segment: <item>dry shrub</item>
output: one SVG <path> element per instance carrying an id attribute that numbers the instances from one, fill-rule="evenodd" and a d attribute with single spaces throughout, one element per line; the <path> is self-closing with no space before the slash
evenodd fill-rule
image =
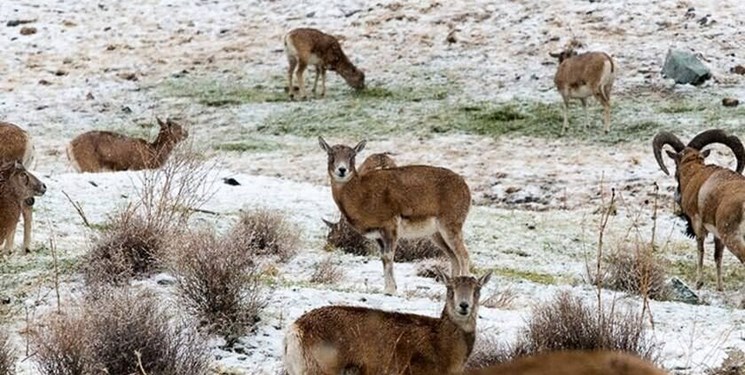
<path id="1" fill-rule="evenodd" d="M 101 233 L 82 263 L 82 269 L 87 286 L 95 287 L 107 283 L 118 285 L 128 283 L 132 277 L 149 275 L 156 270 L 162 255 L 165 239 L 167 234 L 162 226 L 147 222 L 130 210 L 126 210 L 113 217 L 109 226 Z"/>
<path id="2" fill-rule="evenodd" d="M 37 328 L 32 341 L 39 354 L 33 358 L 41 373 L 67 375 L 99 373 L 118 374 L 138 374 L 143 373 L 165 375 L 192 374 L 208 374 L 209 354 L 206 344 L 196 331 L 184 323 L 171 324 L 174 319 L 165 309 L 162 302 L 152 293 L 110 288 L 94 297 L 87 299 L 83 308 L 68 312 L 67 316 L 50 317 L 44 320 L 46 324 Z"/>
<path id="3" fill-rule="evenodd" d="M 476 369 L 488 367 L 499 364 L 510 360 L 511 353 L 509 349 L 498 341 L 496 335 L 479 335 L 476 340 L 472 354 L 470 355 L 466 364 L 466 369 Z"/>
<path id="4" fill-rule="evenodd" d="M 490 308 L 505 309 L 510 309 L 517 297 L 517 293 L 512 289 L 508 287 L 505 287 L 500 290 L 496 291 L 491 294 L 486 298 L 481 301 L 480 305 L 486 307 Z"/>
<path id="5" fill-rule="evenodd" d="M 644 324 L 638 315 L 630 311 L 621 311 L 615 308 L 598 311 L 597 307 L 585 304 L 580 297 L 574 296 L 567 292 L 561 292 L 551 300 L 534 308 L 527 326 L 521 333 L 515 346 L 512 350 L 512 357 L 517 357 L 550 351 L 567 350 L 612 350 L 628 352 L 651 361 L 657 360 L 657 347 L 646 338 Z"/>
<path id="6" fill-rule="evenodd" d="M 200 156 L 187 145 L 176 148 L 165 164 L 160 169 L 144 170 L 138 175 L 140 182 L 140 187 L 132 202 L 120 212 L 112 216 L 82 263 L 86 284 L 94 289 L 106 284 L 122 285 L 129 282 L 132 277 L 146 276 L 155 271 L 161 265 L 164 249 L 169 238 L 182 231 L 187 225 L 189 218 L 212 194 L 209 173 L 210 168 L 206 166 Z"/>
<path id="7" fill-rule="evenodd" d="M 659 300 L 668 300 L 670 296 L 670 291 L 666 283 L 667 275 L 661 261 L 654 256 L 651 250 L 628 249 L 623 246 L 607 257 L 606 266 L 606 275 L 604 279 L 604 285 L 611 289 L 623 291 L 640 295 L 645 295 L 652 299 Z"/>
<path id="8" fill-rule="evenodd" d="M 0 332 L 0 375 L 15 375 L 15 366 L 16 356 L 14 350 L 10 341 L 9 335 L 5 332 Z"/>
<path id="9" fill-rule="evenodd" d="M 444 270 L 448 270 L 450 265 L 445 258 L 439 258 L 427 259 L 417 262 L 416 275 L 420 277 L 431 278 L 435 278 L 438 276 L 437 269 Z"/>
<path id="10" fill-rule="evenodd" d="M 328 256 L 323 260 L 316 263 L 314 271 L 311 276 L 310 281 L 311 283 L 328 284 L 332 284 L 340 281 L 344 276 L 343 270 L 340 266 L 333 263 L 331 256 Z"/>
<path id="11" fill-rule="evenodd" d="M 281 212 L 260 209 L 246 212 L 242 212 L 237 223 L 233 228 L 228 239 L 246 252 L 261 256 L 276 256 L 281 261 L 286 261 L 290 259 L 296 254 L 299 241 L 298 229 L 288 221 Z"/>
<path id="12" fill-rule="evenodd" d="M 324 221 L 330 229 L 327 237 L 326 248 L 337 248 L 346 253 L 357 255 L 365 256 L 379 253 L 378 245 L 372 241 L 361 235 L 343 219 L 336 223 Z M 427 238 L 419 239 L 400 239 L 397 245 L 394 262 L 410 262 L 418 260 L 436 258 L 443 255 L 442 250 L 435 245 L 432 241 Z"/>
<path id="13" fill-rule="evenodd" d="M 36 352 L 34 359 L 36 367 L 42 374 L 53 375 L 83 375 L 93 373 L 93 362 L 88 353 L 88 343 L 86 342 L 89 326 L 83 318 L 79 310 L 71 314 L 61 315 L 53 314 L 45 318 L 39 325 L 32 337 L 32 344 Z"/>
<path id="14" fill-rule="evenodd" d="M 211 173 L 215 168 L 215 164 L 205 164 L 204 157 L 194 147 L 190 140 L 179 144 L 167 160 L 159 169 L 145 170 L 139 175 L 141 186 L 135 201 L 134 208 L 140 216 L 148 222 L 155 222 L 171 228 L 178 228 L 186 225 L 193 214 L 206 202 L 211 198 L 215 191 L 213 185 L 215 178 Z"/>
<path id="15" fill-rule="evenodd" d="M 254 262 L 254 256 L 230 240 L 217 238 L 212 231 L 200 231 L 183 237 L 171 253 L 173 271 L 176 278 L 179 298 L 191 313 L 199 318 L 201 326 L 209 332 L 218 334 L 224 337 L 230 346 L 240 337 L 252 329 L 259 320 L 259 312 L 266 304 L 265 291 L 260 279 L 259 265 Z"/>
<path id="16" fill-rule="evenodd" d="M 708 370 L 705 375 L 745 375 L 745 352 L 739 349 L 729 349 L 726 351 L 727 357 L 718 368 Z"/>

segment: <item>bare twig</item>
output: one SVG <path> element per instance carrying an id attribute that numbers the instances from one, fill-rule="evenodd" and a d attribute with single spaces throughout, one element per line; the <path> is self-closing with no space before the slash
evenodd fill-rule
<path id="1" fill-rule="evenodd" d="M 53 258 L 54 285 L 56 295 L 57 307 L 57 313 L 61 315 L 61 301 L 59 289 L 59 277 L 58 260 L 56 248 L 56 243 L 53 231 L 49 239 L 50 245 L 50 250 L 52 254 Z"/>
<path id="2" fill-rule="evenodd" d="M 652 249 L 656 249 L 656 244 L 655 242 L 657 222 L 658 210 L 658 204 L 659 186 L 655 181 L 654 185 L 654 189 L 653 198 L 654 196 L 653 205 L 653 213 L 652 217 L 653 221 L 651 237 L 651 243 Z"/>
<path id="3" fill-rule="evenodd" d="M 601 293 L 602 289 L 601 274 L 601 269 L 603 253 L 603 245 L 604 233 L 610 216 L 613 210 L 616 195 L 615 188 L 612 188 L 610 201 L 601 219 L 598 238 L 597 259 L 596 278 L 597 290 L 598 310 L 602 316 L 602 308 Z"/>
<path id="4" fill-rule="evenodd" d="M 72 200 L 70 196 L 63 190 L 62 191 L 63 195 L 65 196 L 75 209 L 79 215 L 82 219 L 85 226 L 89 228 L 91 227 L 91 226 L 85 215 L 83 210 L 79 203 L 76 202 Z"/>

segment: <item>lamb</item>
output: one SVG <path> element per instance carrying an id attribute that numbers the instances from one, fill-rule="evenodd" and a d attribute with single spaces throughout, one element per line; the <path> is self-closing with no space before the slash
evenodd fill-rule
<path id="1" fill-rule="evenodd" d="M 344 53 L 337 39 L 333 36 L 312 28 L 298 28 L 290 31 L 284 37 L 284 47 L 289 62 L 288 73 L 288 90 L 290 98 L 294 98 L 293 73 L 296 74 L 300 98 L 305 100 L 306 96 L 303 74 L 308 65 L 314 65 L 316 69 L 316 74 L 312 92 L 316 94 L 319 75 L 321 79 L 321 97 L 325 96 L 326 90 L 326 70 L 335 71 L 344 78 L 348 85 L 357 90 L 364 89 L 365 74 L 352 64 Z"/>
<path id="2" fill-rule="evenodd" d="M 662 159 L 661 150 L 666 145 L 670 145 L 675 151 L 667 151 L 668 156 L 674 160 L 676 167 L 675 177 L 678 183 L 676 199 L 696 238 L 699 256 L 697 267 L 697 288 L 703 287 L 703 272 L 704 242 L 709 232 L 714 235 L 714 255 L 717 271 L 717 290 L 723 291 L 721 267 L 724 245 L 745 265 L 745 178 L 740 174 L 745 167 L 745 148 L 740 140 L 735 136 L 730 136 L 722 129 L 711 129 L 698 134 L 686 146 L 671 132 L 659 132 L 653 140 L 653 151 L 657 162 L 664 174 L 670 174 Z M 737 160 L 736 171 L 713 165 L 704 165 L 704 160 L 711 151 L 702 149 L 713 143 L 720 143 L 729 147 L 733 152 Z"/>
<path id="3" fill-rule="evenodd" d="M 362 141 L 353 148 L 345 145 L 329 146 L 323 138 L 319 136 L 319 144 L 327 154 L 327 172 L 331 181 L 332 196 L 344 219 L 359 233 L 376 240 L 381 248 L 385 282 L 384 293 L 393 294 L 397 291 L 393 271 L 393 262 L 398 238 L 420 238 L 430 236 L 435 244 L 443 250 L 450 259 L 452 276 L 467 275 L 470 271 L 469 255 L 463 239 L 462 227 L 470 209 L 471 195 L 468 185 L 461 176 L 448 169 L 430 166 L 414 165 L 368 171 L 360 175 L 355 168 L 355 156 L 364 149 L 366 142 Z"/>
<path id="4" fill-rule="evenodd" d="M 440 374 L 460 374 L 474 345 L 481 286 L 486 284 L 491 276 L 491 271 L 478 279 L 472 276 L 462 276 L 450 277 L 438 269 L 439 275 L 447 287 L 445 305 L 439 318 L 350 306 L 326 306 L 307 312 L 288 327 L 284 342 L 284 363 L 289 375 L 308 375 L 339 374 L 343 371 L 352 371 L 362 375 L 399 374 L 421 375 Z"/>
<path id="5" fill-rule="evenodd" d="M 563 114 L 564 118 L 562 132 L 566 133 L 568 126 L 568 108 L 570 99 L 580 99 L 587 117 L 587 98 L 593 96 L 604 106 L 604 131 L 608 134 L 610 126 L 610 97 L 617 70 L 613 60 L 608 54 L 601 52 L 590 52 L 579 54 L 571 47 L 559 53 L 549 53 L 553 57 L 558 58 L 559 66 L 553 80 L 563 100 Z"/>
<path id="6" fill-rule="evenodd" d="M 18 126 L 7 122 L 0 122 L 0 137 L 3 141 L 2 147 L 0 147 L 0 165 L 7 162 L 18 161 L 26 168 L 30 168 L 34 160 L 35 148 L 29 134 L 24 130 Z M 33 211 L 33 206 L 35 202 L 33 194 L 25 198 L 22 207 L 22 215 L 24 223 L 24 236 L 23 247 L 26 252 L 30 252 L 30 248 L 32 239 Z"/>
<path id="7" fill-rule="evenodd" d="M 608 351 L 562 351 L 560 352 L 550 352 L 522 358 L 506 363 L 482 369 L 468 371 L 464 375 L 600 375 L 666 375 L 667 373 L 659 369 L 652 364 L 642 359 L 628 353 Z"/>
<path id="8" fill-rule="evenodd" d="M 4 243 L 4 248 L 8 255 L 12 253 L 16 228 L 22 214 L 28 208 L 27 201 L 30 197 L 43 195 L 46 191 L 46 186 L 36 177 L 25 169 L 25 167 L 18 161 L 11 161 L 3 164 L 0 168 L 0 245 Z M 30 249 L 30 239 L 31 235 L 30 228 L 30 221 L 25 221 L 28 230 L 24 232 L 24 247 L 28 253 Z"/>
<path id="9" fill-rule="evenodd" d="M 164 122 L 158 118 L 157 121 L 160 127 L 159 134 L 153 143 L 149 143 L 143 140 L 108 131 L 90 131 L 82 134 L 73 139 L 67 147 L 67 156 L 74 168 L 79 172 L 98 172 L 131 170 L 154 169 L 160 168 L 166 161 L 177 144 L 188 138 L 188 132 L 179 124 L 169 119 Z"/>

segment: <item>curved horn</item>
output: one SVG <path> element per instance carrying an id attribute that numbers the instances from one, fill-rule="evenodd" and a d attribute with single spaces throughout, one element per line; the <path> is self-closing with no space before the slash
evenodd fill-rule
<path id="1" fill-rule="evenodd" d="M 662 159 L 661 150 L 664 145 L 669 145 L 677 152 L 681 151 L 686 147 L 679 138 L 669 132 L 664 131 L 659 133 L 654 137 L 653 142 L 653 150 L 655 158 L 658 164 L 661 169 L 665 174 L 669 175 L 669 172 Z"/>
<path id="2" fill-rule="evenodd" d="M 737 165 L 736 169 L 737 173 L 742 173 L 743 169 L 745 169 L 745 148 L 739 138 L 733 135 L 729 135 L 725 130 L 719 129 L 712 129 L 703 132 L 697 135 L 688 143 L 688 147 L 700 150 L 706 146 L 713 143 L 720 143 L 729 147 L 735 155 L 737 161 Z"/>
<path id="3" fill-rule="evenodd" d="M 322 218 L 322 220 L 328 227 L 333 229 L 337 224 Z"/>

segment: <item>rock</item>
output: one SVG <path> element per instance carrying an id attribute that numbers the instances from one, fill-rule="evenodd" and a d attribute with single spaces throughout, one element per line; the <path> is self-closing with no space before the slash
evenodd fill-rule
<path id="1" fill-rule="evenodd" d="M 11 20 L 6 23 L 6 26 L 10 27 L 14 27 L 19 25 L 31 23 L 35 22 L 35 20 L 27 19 L 21 19 L 19 20 Z"/>
<path id="2" fill-rule="evenodd" d="M 745 75 L 745 67 L 744 67 L 741 65 L 737 65 L 733 67 L 730 70 L 731 73 L 742 75 Z"/>
<path id="3" fill-rule="evenodd" d="M 23 35 L 31 35 L 37 33 L 37 29 L 34 27 L 29 27 L 25 26 L 20 29 L 20 34 Z"/>
<path id="4" fill-rule="evenodd" d="M 735 107 L 739 105 L 739 100 L 734 98 L 724 98 L 722 101 L 722 105 L 726 107 Z"/>
<path id="5" fill-rule="evenodd" d="M 8 305 L 9 304 L 12 302 L 11 297 L 7 296 L 0 296 L 0 304 L 4 305 Z"/>
<path id="6" fill-rule="evenodd" d="M 663 77 L 674 79 L 676 84 L 685 84 L 700 85 L 712 77 L 710 70 L 693 55 L 689 52 L 671 49 L 667 54 L 662 72 Z"/>
<path id="7" fill-rule="evenodd" d="M 453 30 L 449 32 L 446 38 L 446 42 L 450 44 L 453 44 L 457 42 L 455 35 L 456 30 Z"/>
<path id="8" fill-rule="evenodd" d="M 235 178 L 229 177 L 231 178 L 223 178 L 223 182 L 228 185 L 233 186 L 237 186 L 241 185 Z"/>
<path id="9" fill-rule="evenodd" d="M 138 77 L 136 73 L 134 72 L 120 72 L 116 74 L 117 76 L 118 77 L 124 80 L 134 81 L 138 81 Z"/>
<path id="10" fill-rule="evenodd" d="M 678 277 L 673 277 L 670 281 L 670 289 L 672 296 L 671 300 L 679 301 L 685 303 L 698 305 L 702 303 L 698 295 L 689 287 L 682 281 Z"/>

